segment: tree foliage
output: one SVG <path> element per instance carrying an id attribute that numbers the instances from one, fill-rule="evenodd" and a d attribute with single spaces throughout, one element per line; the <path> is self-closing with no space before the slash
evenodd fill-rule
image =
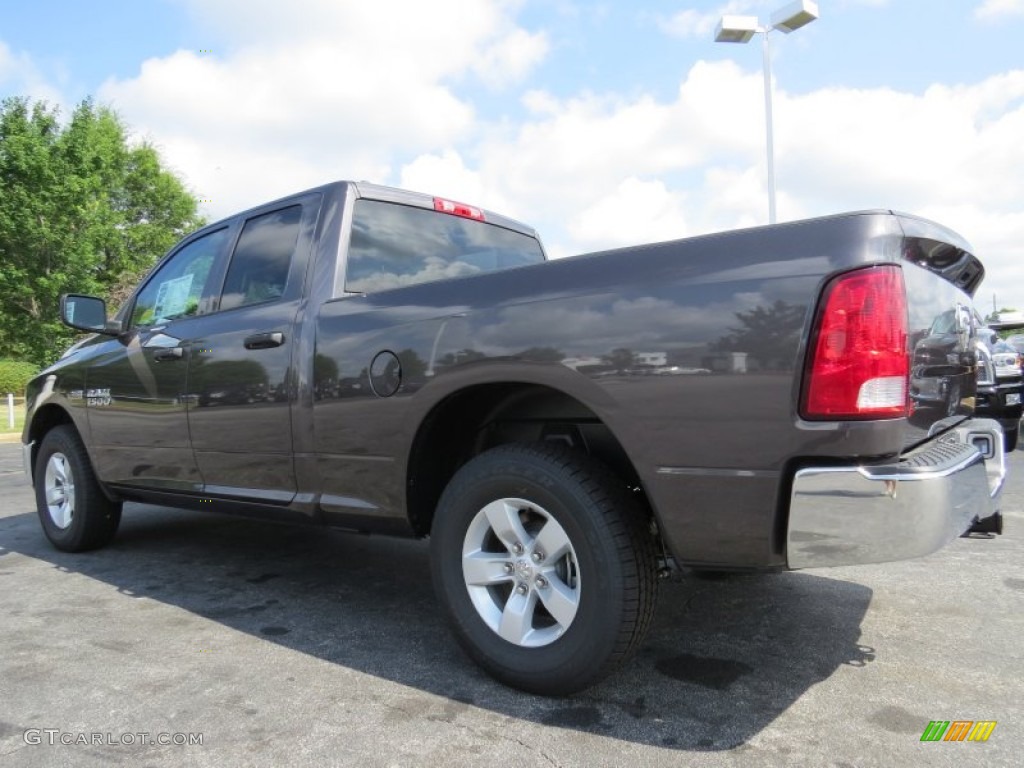
<path id="1" fill-rule="evenodd" d="M 0 396 L 10 393 L 20 396 L 24 394 L 27 383 L 38 371 L 37 366 L 29 362 L 6 360 L 0 360 Z"/>
<path id="2" fill-rule="evenodd" d="M 742 327 L 729 329 L 730 333 L 711 345 L 714 351 L 727 352 L 745 352 L 760 363 L 760 367 L 768 369 L 790 369 L 794 363 L 793 359 L 807 310 L 803 307 L 776 300 L 770 307 L 759 306 L 747 312 L 737 312 L 736 317 Z"/>
<path id="3" fill-rule="evenodd" d="M 990 323 L 999 322 L 1004 316 L 1016 316 L 1021 312 L 1015 308 L 1004 307 L 994 311 L 985 317 L 985 322 Z"/>
<path id="4" fill-rule="evenodd" d="M 140 276 L 176 241 L 203 222 L 197 215 L 197 201 L 173 174 L 162 167 L 157 150 L 149 144 L 128 145 L 125 126 L 114 112 L 83 100 L 65 124 L 59 120 L 59 111 L 43 102 L 31 104 L 24 98 L 9 98 L 0 103 L 0 355 L 46 365 L 54 360 L 75 335 L 58 320 L 58 295 L 73 292 L 104 296 L 114 307 L 121 303 Z"/>
<path id="5" fill-rule="evenodd" d="M 637 361 L 637 356 L 633 351 L 627 348 L 618 348 L 613 350 L 607 355 L 603 356 L 603 360 L 609 365 L 618 370 L 623 371 L 629 370 L 635 366 Z"/>
<path id="6" fill-rule="evenodd" d="M 524 360 L 534 362 L 539 362 L 558 363 L 565 359 L 566 355 L 562 351 L 552 347 L 532 347 L 520 353 L 520 357 Z"/>

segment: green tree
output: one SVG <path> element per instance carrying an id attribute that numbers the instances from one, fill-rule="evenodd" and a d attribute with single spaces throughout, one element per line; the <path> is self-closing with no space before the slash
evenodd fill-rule
<path id="1" fill-rule="evenodd" d="M 567 356 L 561 351 L 552 347 L 532 347 L 521 353 L 520 357 L 524 360 L 535 362 L 560 362 Z"/>
<path id="2" fill-rule="evenodd" d="M 24 394 L 28 381 L 38 372 L 38 368 L 31 363 L 20 361 L 0 360 L 0 396 L 10 393 L 20 396 Z"/>
<path id="3" fill-rule="evenodd" d="M 999 322 L 1002 316 L 1007 315 L 1015 315 L 1020 311 L 1014 308 L 1004 307 L 991 313 L 985 318 L 985 323 L 995 322 Z"/>
<path id="4" fill-rule="evenodd" d="M 609 365 L 618 370 L 623 371 L 633 368 L 636 364 L 636 356 L 634 352 L 627 348 L 615 348 L 607 355 L 603 356 L 603 360 Z"/>
<path id="5" fill-rule="evenodd" d="M 751 358 L 758 360 L 762 368 L 773 369 L 788 369 L 792 367 L 806 312 L 803 306 L 789 304 L 781 300 L 777 300 L 768 307 L 758 306 L 747 312 L 737 312 L 736 317 L 742 327 L 729 329 L 730 333 L 711 345 L 712 351 L 729 352 L 747 352 Z"/>
<path id="6" fill-rule="evenodd" d="M 52 362 L 75 335 L 58 320 L 58 295 L 77 291 L 106 297 L 113 308 L 121 303 L 140 276 L 178 239 L 203 223 L 197 214 L 197 201 L 173 174 L 162 168 L 157 151 L 148 143 L 129 145 L 125 126 L 114 112 L 84 100 L 63 125 L 58 110 L 42 102 L 31 104 L 25 98 L 9 98 L 0 103 L 0 354 L 44 365 Z"/>
<path id="7" fill-rule="evenodd" d="M 424 377 L 427 369 L 427 365 L 418 355 L 413 349 L 405 349 L 396 354 L 400 362 L 403 381 L 421 381 Z"/>
<path id="8" fill-rule="evenodd" d="M 454 353 L 448 352 L 436 362 L 437 367 L 451 366 L 486 359 L 487 355 L 471 348 L 466 348 Z"/>

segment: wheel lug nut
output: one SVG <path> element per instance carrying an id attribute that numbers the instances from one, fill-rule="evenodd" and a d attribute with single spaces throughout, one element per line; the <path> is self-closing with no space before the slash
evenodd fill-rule
<path id="1" fill-rule="evenodd" d="M 542 589 L 547 588 L 548 584 L 547 580 L 543 577 L 538 576 L 535 580 L 535 583 L 538 588 Z"/>
<path id="2" fill-rule="evenodd" d="M 513 552 L 518 555 L 520 555 L 524 552 L 524 548 L 522 544 L 517 542 L 513 546 Z"/>
<path id="3" fill-rule="evenodd" d="M 529 591 L 527 585 L 520 583 L 516 588 L 516 592 L 520 595 L 526 595 Z"/>
<path id="4" fill-rule="evenodd" d="M 510 574 L 514 572 L 514 567 L 512 563 L 505 563 L 503 567 L 506 574 Z"/>
<path id="5" fill-rule="evenodd" d="M 543 559 L 543 553 L 539 551 L 535 551 L 532 555 L 532 560 L 536 563 L 540 563 Z"/>

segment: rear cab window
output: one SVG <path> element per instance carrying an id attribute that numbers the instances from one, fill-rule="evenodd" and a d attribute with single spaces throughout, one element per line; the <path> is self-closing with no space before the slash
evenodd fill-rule
<path id="1" fill-rule="evenodd" d="M 443 279 L 461 277 L 543 262 L 544 256 L 540 243 L 535 237 L 488 222 L 398 203 L 361 198 L 354 202 L 352 231 L 348 251 L 345 290 L 354 293 L 367 293 Z"/>

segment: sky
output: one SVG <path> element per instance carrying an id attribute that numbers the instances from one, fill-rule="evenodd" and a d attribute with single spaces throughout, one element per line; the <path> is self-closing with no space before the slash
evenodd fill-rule
<path id="1" fill-rule="evenodd" d="M 755 15 L 764 22 L 788 0 L 648 0 L 292 0 L 288 3 L 259 0 L 0 0 L 0 95 L 44 99 L 67 113 L 86 96 L 118 111 L 135 141 L 149 141 L 198 198 L 209 220 L 328 181 L 353 178 L 443 195 L 518 218 L 537 228 L 553 257 L 763 224 L 767 219 L 764 106 L 761 45 L 715 44 L 714 27 L 723 14 Z M 791 34 L 771 33 L 778 216 L 783 221 L 860 209 L 890 208 L 931 218 L 963 234 L 988 269 L 976 303 L 1024 308 L 1024 49 L 1024 0 L 819 0 L 820 19 Z"/>

